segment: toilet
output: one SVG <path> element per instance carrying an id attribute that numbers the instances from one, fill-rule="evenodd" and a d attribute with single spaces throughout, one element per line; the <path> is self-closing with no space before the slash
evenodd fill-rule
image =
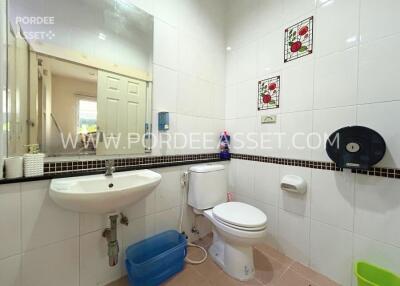
<path id="1" fill-rule="evenodd" d="M 195 213 L 204 215 L 213 224 L 213 242 L 208 252 L 212 258 L 227 274 L 236 279 L 242 281 L 246 281 L 252 279 L 255 273 L 253 253 L 252 247 L 266 236 L 266 228 L 267 218 L 265 214 L 257 208 L 247 204 L 239 202 L 227 202 L 227 179 L 224 165 L 199 165 L 190 168 L 189 179 L 188 204 L 192 207 Z"/>

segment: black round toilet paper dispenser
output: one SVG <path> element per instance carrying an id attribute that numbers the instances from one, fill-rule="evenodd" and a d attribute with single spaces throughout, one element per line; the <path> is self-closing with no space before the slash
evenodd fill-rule
<path id="1" fill-rule="evenodd" d="M 326 143 L 326 150 L 328 155 L 336 164 L 339 168 L 362 169 L 366 170 L 380 161 L 384 157 L 386 150 L 386 145 L 384 140 L 380 134 L 369 128 L 361 126 L 353 126 L 349 127 L 344 127 L 332 133 Z"/>

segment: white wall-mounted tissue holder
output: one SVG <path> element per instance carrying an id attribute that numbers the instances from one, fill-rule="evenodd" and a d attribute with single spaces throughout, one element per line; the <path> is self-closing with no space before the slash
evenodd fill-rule
<path id="1" fill-rule="evenodd" d="M 281 190 L 296 193 L 302 194 L 306 193 L 307 189 L 307 185 L 306 181 L 302 178 L 298 176 L 294 175 L 287 175 L 282 178 L 281 185 Z"/>

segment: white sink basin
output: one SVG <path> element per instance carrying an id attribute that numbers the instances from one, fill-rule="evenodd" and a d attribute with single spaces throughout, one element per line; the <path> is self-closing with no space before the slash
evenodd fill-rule
<path id="1" fill-rule="evenodd" d="M 66 209 L 78 212 L 104 214 L 115 212 L 120 210 L 139 201 L 151 192 L 161 181 L 161 175 L 149 170 L 139 170 L 135 171 L 119 172 L 107 177 L 104 175 L 91 175 L 87 176 L 53 179 L 50 186 L 50 196 L 56 204 Z"/>

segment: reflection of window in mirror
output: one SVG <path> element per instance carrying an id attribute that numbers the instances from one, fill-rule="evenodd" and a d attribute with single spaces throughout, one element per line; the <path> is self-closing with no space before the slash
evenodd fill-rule
<path id="1" fill-rule="evenodd" d="M 77 132 L 80 134 L 94 134 L 97 130 L 97 102 L 95 99 L 85 98 L 81 98 L 77 97 L 77 111 L 78 109 L 77 118 Z"/>
<path id="2" fill-rule="evenodd" d="M 79 134 L 81 143 L 84 150 L 91 151 L 96 151 L 95 143 L 97 138 L 97 103 L 96 98 L 77 96 L 76 99 L 76 108 L 77 114 L 76 118 L 77 134 Z"/>

